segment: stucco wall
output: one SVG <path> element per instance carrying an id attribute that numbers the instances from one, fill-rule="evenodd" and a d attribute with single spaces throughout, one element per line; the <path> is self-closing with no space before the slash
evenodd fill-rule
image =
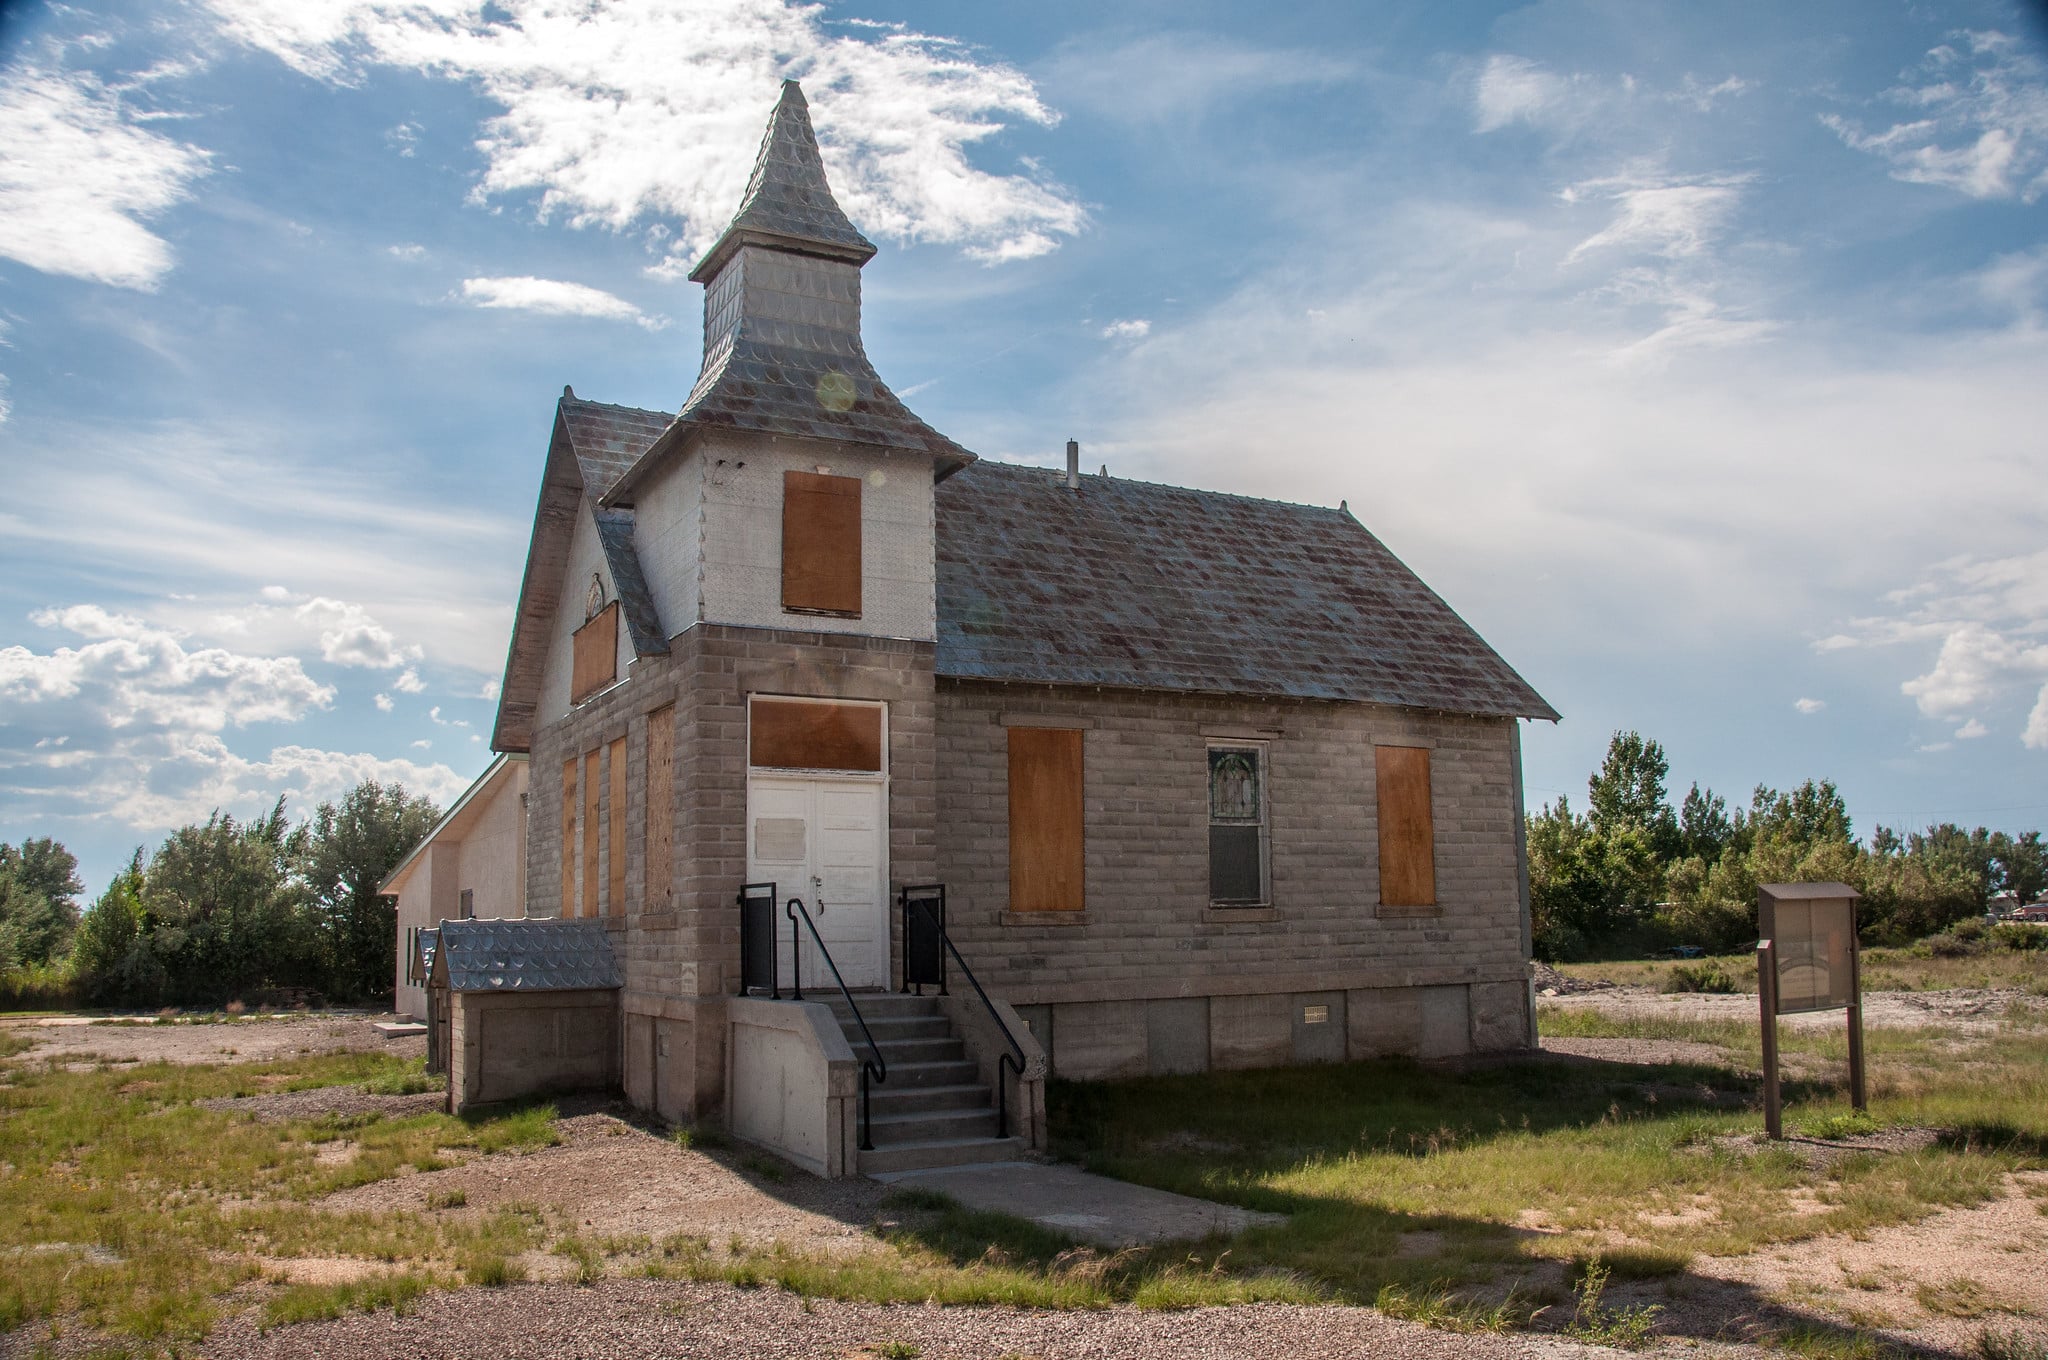
<path id="1" fill-rule="evenodd" d="M 664 628 L 673 635 L 697 623 L 700 613 L 703 461 L 695 454 L 669 461 L 635 490 L 634 543 L 641 568 Z"/>
<path id="2" fill-rule="evenodd" d="M 617 596 L 587 499 L 580 502 L 574 520 L 559 608 L 550 631 L 546 661 L 536 715 L 536 726 L 558 720 L 569 711 L 572 682 L 574 632 L 585 622 L 585 606 L 593 573 L 604 581 L 607 602 Z M 615 674 L 623 680 L 634 657 L 628 628 L 622 618 L 618 631 L 618 651 Z"/>
<path id="3" fill-rule="evenodd" d="M 704 440 L 692 454 L 703 468 L 703 552 L 702 617 L 710 623 L 922 640 L 935 638 L 934 509 L 931 460 L 928 455 L 721 432 Z M 781 609 L 781 540 L 784 471 L 817 472 L 862 478 L 862 612 L 852 619 L 790 614 Z"/>
<path id="4" fill-rule="evenodd" d="M 409 931 L 461 917 L 460 894 L 464 888 L 472 891 L 473 913 L 478 918 L 518 917 L 524 913 L 526 861 L 524 796 L 528 786 L 528 767 L 525 761 L 509 761 L 490 787 L 482 792 L 422 852 L 401 885 L 396 904 L 395 1011 L 423 1021 L 427 1013 L 425 989 L 406 981 Z"/>

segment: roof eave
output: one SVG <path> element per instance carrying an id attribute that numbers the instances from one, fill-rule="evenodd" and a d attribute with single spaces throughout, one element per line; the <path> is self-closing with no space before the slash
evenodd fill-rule
<path id="1" fill-rule="evenodd" d="M 751 226 L 734 225 L 728 228 L 687 277 L 692 281 L 707 285 L 739 249 L 752 244 L 781 251 L 850 263 L 857 267 L 863 265 L 877 253 L 877 247 L 865 240 L 859 245 L 820 241 L 815 239 L 764 230 Z"/>

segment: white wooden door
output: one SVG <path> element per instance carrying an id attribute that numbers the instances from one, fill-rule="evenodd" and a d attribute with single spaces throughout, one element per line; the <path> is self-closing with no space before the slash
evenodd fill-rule
<path id="1" fill-rule="evenodd" d="M 785 905 L 791 896 L 801 897 L 849 988 L 885 988 L 889 984 L 885 785 L 878 780 L 754 776 L 749 781 L 748 882 L 775 881 L 778 894 L 775 916 L 778 966 L 785 987 L 791 978 L 790 925 Z M 805 992 L 832 987 L 831 976 L 808 933 L 798 924 Z"/>

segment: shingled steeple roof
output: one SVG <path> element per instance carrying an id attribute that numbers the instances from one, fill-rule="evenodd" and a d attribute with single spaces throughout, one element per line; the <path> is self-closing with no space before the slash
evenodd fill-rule
<path id="1" fill-rule="evenodd" d="M 743 203 L 730 225 L 690 278 L 706 285 L 703 368 L 675 419 L 601 498 L 606 506 L 631 505 L 639 481 L 699 433 L 720 429 L 860 444 L 931 456 L 936 480 L 972 463 L 976 457 L 914 415 L 877 374 L 865 352 L 861 332 L 860 269 L 877 249 L 850 222 L 831 194 L 801 88 L 787 80 L 772 114 Z"/>
<path id="2" fill-rule="evenodd" d="M 708 283 L 738 246 L 751 242 L 841 258 L 860 264 L 876 254 L 876 247 L 853 226 L 831 192 L 801 86 L 794 80 L 784 80 L 739 211 L 712 249 L 689 276 L 693 281 Z"/>

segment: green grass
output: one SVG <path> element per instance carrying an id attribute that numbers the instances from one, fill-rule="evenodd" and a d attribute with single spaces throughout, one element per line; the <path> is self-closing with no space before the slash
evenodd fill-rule
<path id="1" fill-rule="evenodd" d="M 2048 993 L 2048 953 L 1986 947 L 1981 952 L 1959 957 L 1940 957 L 1908 947 L 1870 947 L 1862 951 L 1863 985 L 1867 991 L 1923 991 L 1963 988 L 2009 988 Z M 1650 959 L 1558 964 L 1558 971 L 1575 978 L 1642 986 L 1661 991 L 1702 990 L 1675 984 L 1675 976 L 1720 972 L 1736 991 L 1752 994 L 1756 991 L 1756 963 L 1753 949 L 1691 961 Z"/>
<path id="2" fill-rule="evenodd" d="M 1446 1316 L 1499 1301 L 1499 1287 L 1554 1263 L 1582 1286 L 1596 1264 L 1605 1283 L 1682 1274 L 1694 1254 L 1738 1254 L 1827 1233 L 1861 1233 L 1999 1194 L 2008 1171 L 2048 1165 L 2048 1049 L 2035 1029 L 2012 1023 L 1991 1039 L 1965 1043 L 1952 1031 L 1872 1030 L 1869 1041 L 1873 1105 L 1868 1119 L 1846 1110 L 1844 1037 L 1831 1031 L 1787 1032 L 1789 1120 L 1833 1136 L 1904 1124 L 1947 1130 L 1935 1147 L 1916 1155 L 1851 1154 L 1821 1169 L 1790 1148 L 1756 1145 L 1756 1026 L 1735 1021 L 1611 1020 L 1581 1008 L 1554 1008 L 1541 1017 L 1545 1033 L 1694 1040 L 1718 1046 L 1726 1060 L 1668 1065 L 1501 1063 L 1446 1070 L 1393 1061 L 1090 1084 L 1052 1082 L 1047 1095 L 1057 1154 L 1119 1178 L 1292 1216 L 1286 1227 L 1250 1229 L 1230 1243 L 1230 1272 L 1283 1271 L 1329 1297 L 1361 1302 L 1404 1300 L 1403 1307 Z M 1648 1315 L 1605 1314 L 1581 1303 L 1580 1330 L 1634 1345 Z"/>
<path id="3" fill-rule="evenodd" d="M 201 1099 L 334 1085 L 368 1085 L 404 1077 L 409 1066 L 379 1054 L 342 1054 L 236 1066 L 143 1065 L 72 1073 L 53 1063 L 10 1062 L 0 1106 L 0 1251 L 9 1261 L 0 1278 L 0 1331 L 70 1315 L 98 1333 L 171 1347 L 207 1334 L 223 1294 L 263 1276 L 262 1258 L 347 1257 L 404 1267 L 377 1280 L 467 1278 L 470 1265 L 508 1258 L 536 1243 L 542 1230 L 531 1217 L 500 1213 L 459 1221 L 427 1213 L 309 1213 L 304 1205 L 330 1193 L 465 1155 L 542 1146 L 555 1140 L 552 1108 L 535 1105 L 462 1120 L 439 1114 L 265 1123 L 240 1112 L 200 1108 Z M 351 1286 L 288 1286 L 277 1305 L 288 1310 L 352 1307 L 402 1285 L 367 1280 Z M 318 1150 L 345 1138 L 352 1146 L 346 1161 L 323 1163 Z"/>

